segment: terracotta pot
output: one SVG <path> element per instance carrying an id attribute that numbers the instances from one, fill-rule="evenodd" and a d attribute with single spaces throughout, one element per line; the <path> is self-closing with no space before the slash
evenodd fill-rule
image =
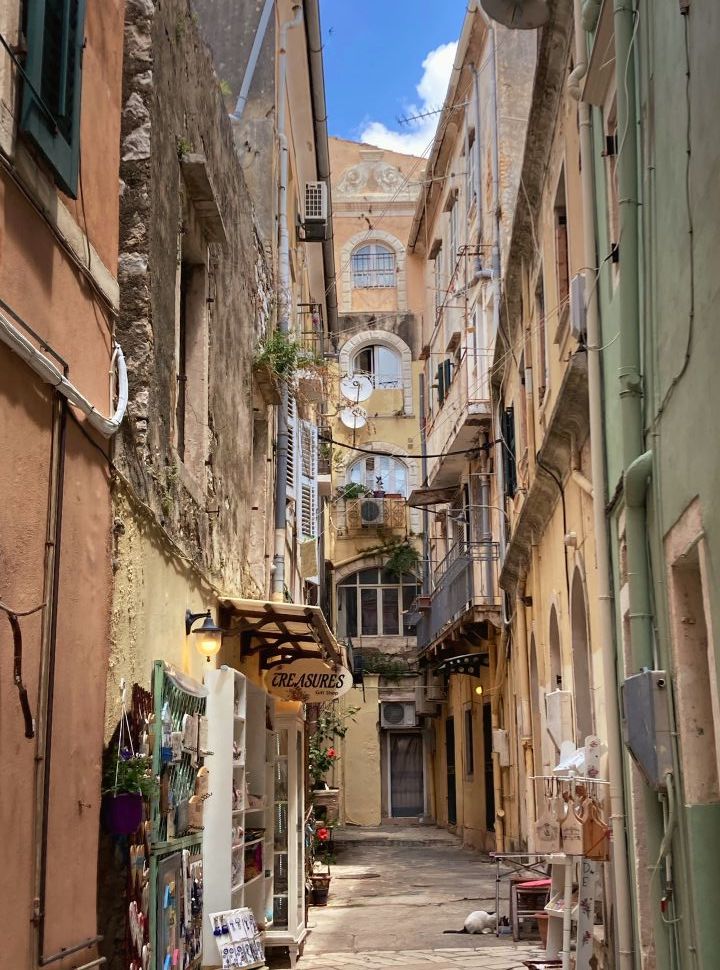
<path id="1" fill-rule="evenodd" d="M 313 905 L 320 906 L 326 906 L 328 898 L 331 877 L 327 875 L 315 875 L 311 877 L 311 895 Z"/>
<path id="2" fill-rule="evenodd" d="M 143 798 L 140 793 L 124 792 L 114 795 L 107 793 L 103 796 L 102 813 L 104 824 L 109 833 L 116 835 L 128 835 L 133 833 L 141 824 L 143 816 Z"/>

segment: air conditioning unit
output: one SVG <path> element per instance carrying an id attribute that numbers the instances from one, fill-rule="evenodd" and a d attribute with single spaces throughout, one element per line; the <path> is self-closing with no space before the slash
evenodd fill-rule
<path id="1" fill-rule="evenodd" d="M 492 729 L 492 748 L 493 752 L 498 754 L 499 767 L 509 767 L 511 762 L 510 757 L 510 753 L 509 736 L 507 730 L 499 729 Z"/>
<path id="2" fill-rule="evenodd" d="M 324 241 L 326 237 L 328 220 L 327 187 L 325 182 L 318 181 L 306 183 L 303 204 L 303 233 L 305 241 Z"/>
<path id="3" fill-rule="evenodd" d="M 414 728 L 417 724 L 416 708 L 414 702 L 381 702 L 381 727 L 386 729 L 399 728 Z"/>
<path id="4" fill-rule="evenodd" d="M 327 187 L 325 182 L 318 181 L 305 183 L 305 193 L 303 215 L 303 220 L 305 223 L 312 222 L 327 222 Z"/>
<path id="5" fill-rule="evenodd" d="M 570 691 L 556 690 L 545 695 L 546 708 L 547 730 L 557 749 L 559 750 L 563 742 L 568 741 L 572 742 L 574 738 L 574 732 L 572 714 L 572 695 Z"/>
<path id="6" fill-rule="evenodd" d="M 570 286 L 570 326 L 571 334 L 575 339 L 584 341 L 586 337 L 587 329 L 585 297 L 585 279 L 584 274 L 579 273 L 572 278 Z"/>
<path id="7" fill-rule="evenodd" d="M 366 498 L 360 501 L 360 513 L 361 525 L 366 526 L 374 526 L 382 524 L 384 519 L 384 506 L 381 499 Z"/>

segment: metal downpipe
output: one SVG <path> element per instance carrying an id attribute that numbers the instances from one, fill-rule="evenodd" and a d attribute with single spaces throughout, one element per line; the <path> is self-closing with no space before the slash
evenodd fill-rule
<path id="1" fill-rule="evenodd" d="M 515 610 L 516 624 L 515 622 L 516 638 L 515 643 L 521 707 L 521 722 L 520 729 L 524 760 L 526 815 L 529 837 L 532 824 L 536 821 L 535 787 L 534 780 L 534 759 L 530 697 L 530 688 L 527 639 L 527 627 L 525 609 L 525 586 L 524 581 L 517 586 Z"/>
<path id="2" fill-rule="evenodd" d="M 608 753 L 608 767 L 612 870 L 614 901 L 613 913 L 619 970 L 632 970 L 634 945 L 625 810 L 623 764 L 625 756 L 621 733 L 617 655 L 613 646 L 616 642 L 612 591 L 608 528 L 605 509 L 607 482 L 603 415 L 601 362 L 599 348 L 602 344 L 599 318 L 598 287 L 586 286 L 587 300 L 586 312 L 588 357 L 588 387 L 593 515 L 597 576 L 598 621 L 602 660 Z M 584 266 L 596 268 L 597 262 L 591 118 L 589 105 L 581 100 L 580 83 L 588 68 L 585 36 L 581 28 L 581 0 L 574 0 L 575 58 L 575 87 L 570 92 L 578 101 L 583 221 Z"/>

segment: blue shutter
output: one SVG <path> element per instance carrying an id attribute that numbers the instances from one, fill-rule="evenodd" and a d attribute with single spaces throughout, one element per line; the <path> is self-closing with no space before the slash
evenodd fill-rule
<path id="1" fill-rule="evenodd" d="M 54 170 L 59 187 L 76 199 L 79 161 L 82 53 L 84 41 L 85 10 L 86 0 L 29 0 L 27 18 L 27 54 L 25 70 L 30 82 L 23 83 L 20 130 L 30 138 Z"/>

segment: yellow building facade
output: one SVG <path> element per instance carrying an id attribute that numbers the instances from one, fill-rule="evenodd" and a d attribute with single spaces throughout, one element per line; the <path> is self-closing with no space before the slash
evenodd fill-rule
<path id="1" fill-rule="evenodd" d="M 429 753 L 416 705 L 416 643 L 411 609 L 420 590 L 422 515 L 408 508 L 407 497 L 421 482 L 419 415 L 420 331 L 424 301 L 422 267 L 407 251 L 407 240 L 426 160 L 339 139 L 331 139 L 333 226 L 337 280 L 338 326 L 335 334 L 337 363 L 329 393 L 326 442 L 321 451 L 321 487 L 327 497 L 324 545 L 328 567 L 329 608 L 337 637 L 350 645 L 359 686 L 345 700 L 345 707 L 359 707 L 343 744 L 334 782 L 342 790 L 342 817 L 347 824 L 376 825 L 388 818 L 425 818 L 432 813 L 428 773 Z"/>

